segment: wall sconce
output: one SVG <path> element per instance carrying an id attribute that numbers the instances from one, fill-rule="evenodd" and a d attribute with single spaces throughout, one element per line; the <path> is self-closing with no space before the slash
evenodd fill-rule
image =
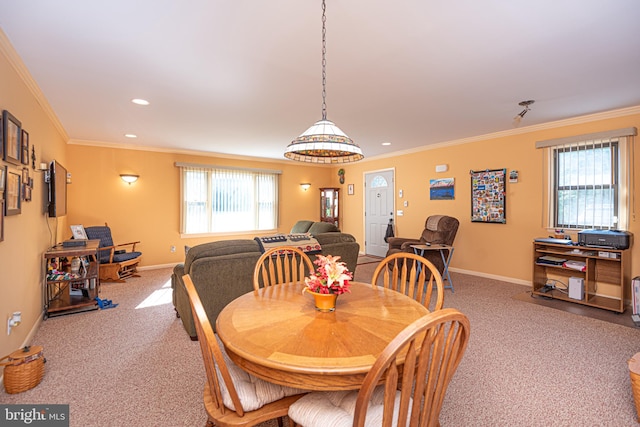
<path id="1" fill-rule="evenodd" d="M 139 176 L 140 175 L 128 174 L 120 174 L 120 176 L 122 180 L 130 185 L 138 180 Z"/>
<path id="2" fill-rule="evenodd" d="M 301 183 L 300 186 L 305 192 L 310 188 L 311 184 L 309 183 Z"/>

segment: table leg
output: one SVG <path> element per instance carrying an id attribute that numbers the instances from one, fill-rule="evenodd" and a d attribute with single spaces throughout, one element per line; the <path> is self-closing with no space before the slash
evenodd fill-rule
<path id="1" fill-rule="evenodd" d="M 453 286 L 449 271 L 449 266 L 453 253 L 454 249 L 452 246 L 449 251 L 447 258 L 444 252 L 447 249 L 438 249 L 444 264 L 443 275 L 443 280 L 447 280 L 448 284 L 444 286 L 445 290 L 447 288 L 452 290 L 453 294 L 454 290 Z M 424 258 L 425 249 L 413 248 L 415 254 L 419 255 Z M 421 271 L 422 267 L 422 263 L 418 263 L 417 271 L 417 275 L 419 275 Z"/>
<path id="2" fill-rule="evenodd" d="M 449 266 L 453 253 L 454 249 L 452 246 L 449 251 L 448 255 L 445 260 L 445 257 L 444 250 L 441 249 L 440 252 L 444 265 L 443 274 L 443 279 L 445 279 L 445 277 L 448 282 L 448 285 L 443 288 L 448 288 L 452 290 L 452 294 L 454 291 L 453 284 L 450 275 L 449 270 Z"/>

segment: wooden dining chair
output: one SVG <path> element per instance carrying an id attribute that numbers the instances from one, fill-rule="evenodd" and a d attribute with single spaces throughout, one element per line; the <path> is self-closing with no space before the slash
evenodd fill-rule
<path id="1" fill-rule="evenodd" d="M 468 318 L 456 309 L 448 308 L 433 312 L 415 321 L 399 333 L 384 349 L 365 378 L 359 391 L 311 392 L 292 404 L 289 410 L 289 418 L 295 426 L 313 427 L 328 426 L 342 427 L 383 426 L 409 426 L 432 427 L 439 426 L 439 416 L 447 388 L 462 358 L 468 343 L 470 330 Z M 402 368 L 397 367 L 402 362 Z"/>
<path id="2" fill-rule="evenodd" d="M 267 382 L 246 373 L 231 361 L 218 337 L 214 334 L 213 329 L 194 285 L 189 275 L 184 275 L 183 280 L 190 301 L 205 368 L 207 380 L 204 390 L 204 405 L 208 416 L 207 427 L 254 426 L 268 420 L 278 419 L 278 425 L 282 427 L 282 419 L 287 413 L 290 405 L 304 395 L 304 391 Z"/>
<path id="3" fill-rule="evenodd" d="M 377 266 L 372 277 L 372 286 L 378 286 L 379 277 L 383 277 L 381 286 L 403 293 L 421 303 L 431 311 L 439 310 L 443 307 L 444 297 L 444 287 L 442 277 L 435 265 L 423 257 L 412 253 L 398 252 L 385 257 Z M 435 302 L 431 301 L 435 292 Z"/>
<path id="4" fill-rule="evenodd" d="M 283 246 L 266 250 L 258 260 L 255 266 L 253 278 L 254 289 L 257 290 L 261 287 L 266 287 L 281 284 L 302 281 L 306 274 L 314 271 L 314 265 L 306 253 L 295 247 Z"/>

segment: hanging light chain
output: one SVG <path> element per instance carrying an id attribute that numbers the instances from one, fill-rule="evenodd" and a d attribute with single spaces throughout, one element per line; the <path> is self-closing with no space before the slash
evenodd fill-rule
<path id="1" fill-rule="evenodd" d="M 326 5 L 324 0 L 322 2 L 322 120 L 326 120 L 326 62 Z"/>

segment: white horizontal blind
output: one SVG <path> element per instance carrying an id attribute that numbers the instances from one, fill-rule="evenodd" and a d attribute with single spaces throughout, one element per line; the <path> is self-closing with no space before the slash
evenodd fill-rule
<path id="1" fill-rule="evenodd" d="M 179 164 L 182 178 L 182 232 L 188 234 L 241 232 L 259 230 L 268 230 L 277 228 L 278 212 L 278 179 L 279 171 L 271 171 L 244 169 L 220 168 L 204 166 Z"/>

